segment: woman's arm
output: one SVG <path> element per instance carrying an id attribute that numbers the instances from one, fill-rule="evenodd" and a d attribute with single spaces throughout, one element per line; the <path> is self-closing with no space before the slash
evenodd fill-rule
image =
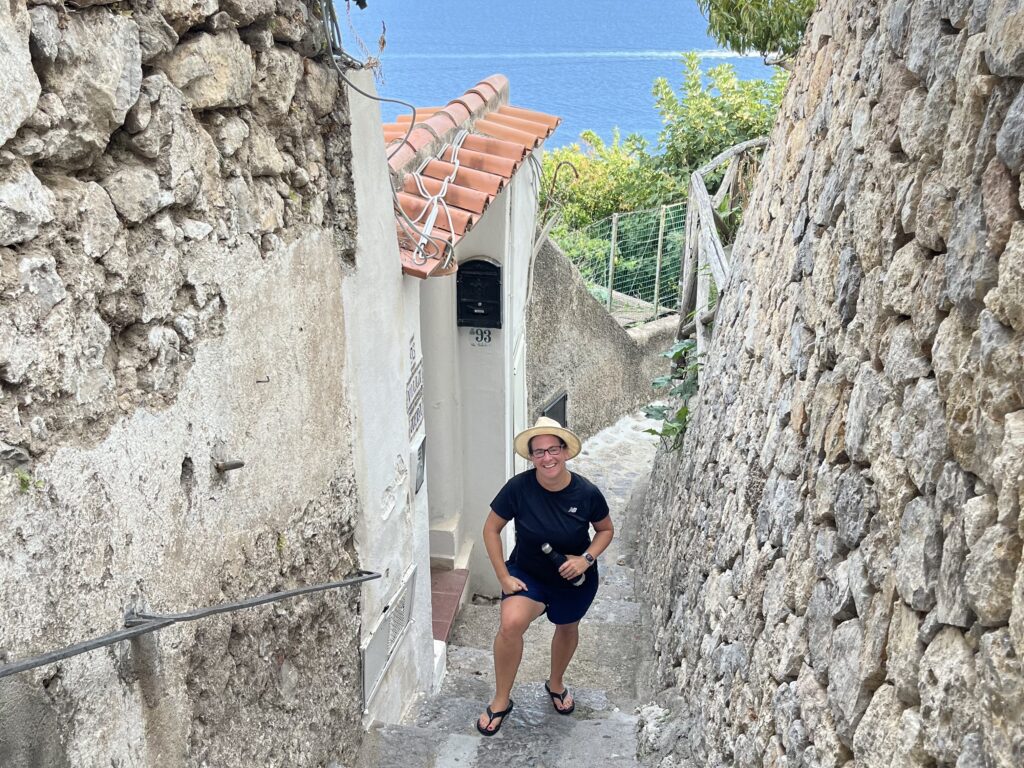
<path id="1" fill-rule="evenodd" d="M 592 523 L 595 534 L 586 551 L 595 559 L 607 549 L 614 537 L 614 527 L 610 515 L 606 515 L 602 520 Z M 590 567 L 590 563 L 582 556 L 570 555 L 559 569 L 559 573 L 565 578 L 572 580 L 576 578 Z"/>
<path id="2" fill-rule="evenodd" d="M 526 589 L 526 585 L 520 580 L 510 575 L 506 566 L 500 535 L 508 521 L 491 510 L 485 522 L 483 530 L 483 539 L 485 548 L 497 578 L 505 594 L 512 594 Z"/>

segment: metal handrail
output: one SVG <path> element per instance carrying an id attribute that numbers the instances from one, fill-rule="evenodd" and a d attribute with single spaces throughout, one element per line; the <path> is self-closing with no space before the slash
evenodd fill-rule
<path id="1" fill-rule="evenodd" d="M 193 621 L 217 614 L 232 612 L 299 596 L 353 585 L 380 578 L 381 573 L 359 570 L 352 576 L 341 581 L 325 583 L 251 597 L 237 602 L 221 604 L 178 614 L 154 614 L 129 611 L 125 616 L 123 629 L 34 657 L 0 666 L 0 679 L 32 669 L 59 661 L 113 644 L 138 637 L 178 623 Z"/>

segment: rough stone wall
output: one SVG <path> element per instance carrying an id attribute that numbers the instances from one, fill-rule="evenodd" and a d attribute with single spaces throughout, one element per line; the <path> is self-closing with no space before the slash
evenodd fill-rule
<path id="1" fill-rule="evenodd" d="M 1024 226 L 1020 177 L 1024 156 L 1024 8 L 1018 0 L 895 0 L 879 3 L 827 0 L 814 16 L 734 253 L 736 267 L 721 304 L 690 431 L 680 451 L 659 455 L 648 499 L 641 572 L 658 654 L 651 677 L 659 702 L 647 710 L 641 749 L 661 766 L 1020 766 L 1024 762 L 1024 566 L 1020 566 L 1024 480 Z"/>
<path id="2" fill-rule="evenodd" d="M 349 174 L 348 106 L 328 63 L 313 9 L 296 0 L 169 0 L 63 4 L 16 0 L 0 4 L 0 407 L 0 659 L 20 659 L 117 629 L 126 609 L 175 612 L 343 576 L 356 567 L 351 530 L 357 513 L 345 387 L 341 280 L 351 260 L 355 216 Z M 319 765 L 353 755 L 361 732 L 357 589 L 186 624 L 0 681 L 0 765 Z M 221 476 L 212 465 L 222 459 L 244 459 L 246 468 Z"/>
<path id="3" fill-rule="evenodd" d="M 677 328 L 677 318 L 669 317 L 627 330 L 623 329 L 590 294 L 578 271 L 553 242 L 547 240 L 536 258 L 527 310 L 527 342 L 528 418 L 531 423 L 554 398 L 564 392 L 568 394 L 567 422 L 582 437 L 590 436 L 640 406 L 657 398 L 658 392 L 650 386 L 653 379 L 668 372 L 668 360 L 660 355 L 672 346 Z"/>

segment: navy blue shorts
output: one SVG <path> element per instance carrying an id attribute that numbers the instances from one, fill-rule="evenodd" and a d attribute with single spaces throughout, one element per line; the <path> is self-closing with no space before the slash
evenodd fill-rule
<path id="1" fill-rule="evenodd" d="M 587 569 L 585 583 L 577 587 L 565 580 L 565 586 L 548 584 L 527 573 L 513 563 L 506 563 L 510 575 L 520 580 L 527 585 L 528 589 L 510 594 L 502 593 L 502 600 L 516 596 L 523 596 L 543 604 L 549 621 L 555 625 L 571 624 L 579 621 L 588 611 L 596 595 L 599 579 L 595 568 Z"/>

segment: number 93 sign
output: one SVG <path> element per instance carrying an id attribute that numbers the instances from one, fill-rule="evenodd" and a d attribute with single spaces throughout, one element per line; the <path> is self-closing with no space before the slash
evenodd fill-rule
<path id="1" fill-rule="evenodd" d="M 470 328 L 470 342 L 471 346 L 479 347 L 484 346 L 490 346 L 493 340 L 492 331 L 491 329 L 478 328 Z"/>

